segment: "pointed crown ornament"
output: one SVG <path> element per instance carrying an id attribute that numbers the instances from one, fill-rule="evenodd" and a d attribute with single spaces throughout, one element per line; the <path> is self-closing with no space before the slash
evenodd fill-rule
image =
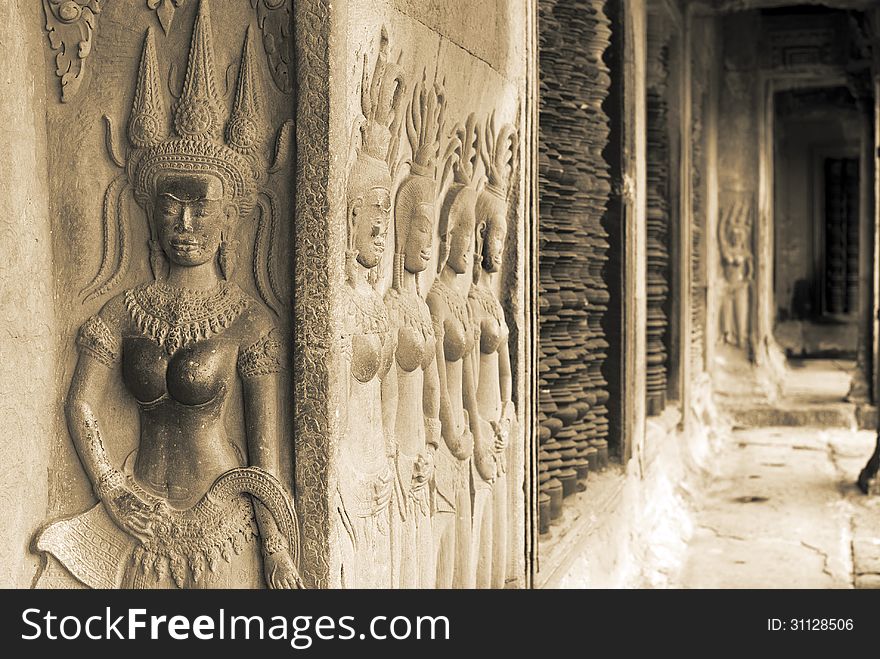
<path id="1" fill-rule="evenodd" d="M 215 58 L 208 0 L 202 0 L 195 23 L 182 92 L 174 104 L 172 120 L 175 136 L 169 136 L 168 120 L 165 112 L 152 28 L 148 29 L 138 77 L 138 82 L 128 128 L 129 140 L 134 148 L 129 157 L 128 168 L 136 199 L 143 207 L 152 197 L 158 176 L 169 172 L 208 173 L 216 176 L 223 182 L 225 198 L 238 204 L 242 215 L 249 214 L 258 185 L 264 177 L 268 164 L 258 162 L 261 132 L 261 96 L 252 45 L 252 26 L 248 30 L 243 49 L 233 110 L 223 131 L 223 102 L 217 87 Z"/>
<path id="2" fill-rule="evenodd" d="M 270 174 L 280 170 L 287 160 L 292 122 L 285 122 L 278 133 L 271 167 L 266 147 L 270 131 L 264 116 L 263 96 L 257 60 L 253 52 L 253 27 L 249 26 L 244 42 L 232 110 L 224 126 L 225 103 L 218 89 L 209 0 L 201 0 L 194 26 L 182 90 L 172 107 L 171 117 L 167 115 L 154 36 L 152 27 L 147 28 L 127 130 L 130 148 L 122 158 L 114 146 L 112 121 L 105 115 L 107 147 L 112 161 L 126 172 L 110 183 L 104 198 L 104 249 L 100 269 L 83 291 L 86 301 L 102 295 L 115 287 L 126 273 L 130 254 L 125 195 L 131 189 L 135 200 L 149 215 L 159 179 L 168 174 L 211 174 L 221 181 L 225 200 L 238 208 L 238 218 L 246 219 L 259 207 L 254 258 L 255 283 L 263 300 L 275 311 L 282 297 L 274 275 L 272 250 L 277 230 L 277 202 L 272 192 L 264 187 Z M 155 278 L 161 278 L 163 255 L 159 246 L 155 227 L 151 225 L 150 260 Z M 228 262 L 228 254 L 223 253 L 220 260 Z M 111 237 L 115 233 L 115 253 Z"/>
<path id="3" fill-rule="evenodd" d="M 480 156 L 484 166 L 487 179 L 486 190 L 500 197 L 505 199 L 509 191 L 516 156 L 517 142 L 517 130 L 512 124 L 505 124 L 496 130 L 495 121 L 495 115 L 494 110 L 486 121 L 485 125 L 479 133 L 479 146 Z"/>

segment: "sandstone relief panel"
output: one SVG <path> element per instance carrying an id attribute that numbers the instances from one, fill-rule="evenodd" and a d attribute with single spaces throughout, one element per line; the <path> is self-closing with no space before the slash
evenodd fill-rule
<path id="1" fill-rule="evenodd" d="M 81 324 L 76 340 L 78 356 L 64 407 L 67 428 L 98 505 L 46 526 L 38 534 L 34 545 L 52 562 L 41 585 L 60 585 L 67 576 L 89 587 L 182 588 L 247 587 L 295 588 L 304 585 L 299 574 L 299 526 L 291 495 L 283 483 L 281 417 L 285 330 L 279 316 L 285 295 L 279 290 L 271 245 L 279 243 L 277 201 L 269 186 L 269 168 L 286 160 L 269 118 L 251 27 L 246 29 L 229 110 L 222 88 L 209 0 L 200 0 L 194 21 L 182 85 L 171 104 L 166 102 L 154 29 L 146 28 L 127 125 L 127 148 L 116 148 L 113 122 L 108 120 L 107 139 L 112 161 L 125 171 L 110 182 L 103 200 L 103 249 L 98 271 L 83 291 L 86 302 L 101 300 L 101 308 Z M 118 446 L 125 427 L 102 403 L 113 396 L 123 396 L 136 406 L 136 445 L 128 452 Z M 243 290 L 236 262 L 248 254 L 240 239 L 256 224 L 252 263 L 257 297 Z M 144 245 L 151 277 L 117 293 L 129 276 L 132 255 Z M 238 406 L 238 423 L 231 423 L 226 409 Z M 145 245 L 131 236 L 150 236 Z"/>
<path id="2" fill-rule="evenodd" d="M 73 61 L 55 62 L 66 102 L 48 108 L 50 211 L 54 216 L 56 306 L 63 357 L 57 371 L 58 405 L 51 451 L 49 519 L 33 540 L 44 561 L 37 582 L 42 587 L 506 587 L 525 584 L 528 343 L 523 168 L 525 19 L 499 1 L 490 9 L 513 44 L 496 65 L 477 58 L 457 34 L 442 34 L 418 18 L 427 10 L 411 2 L 403 12 L 388 2 L 333 23 L 323 3 L 258 0 L 224 3 L 222 17 L 212 0 L 148 0 L 132 3 L 44 1 L 51 47 Z M 296 189 L 290 157 L 296 131 Z M 347 84 L 328 85 L 330 68 Z M 107 27 L 97 35 L 98 15 Z"/>
<path id="3" fill-rule="evenodd" d="M 355 148 L 347 179 L 347 230 L 344 355 L 350 371 L 341 406 L 348 421 L 336 455 L 339 494 L 337 498 L 339 557 L 329 585 L 365 587 L 505 587 L 511 572 L 511 556 L 519 551 L 524 538 L 510 531 L 523 509 L 522 483 L 508 482 L 507 473 L 514 473 L 512 444 L 522 441 L 514 399 L 508 314 L 501 300 L 512 192 L 519 148 L 518 129 L 491 110 L 453 116 L 444 74 L 413 67 L 408 51 L 395 46 L 390 29 L 383 25 L 357 59 L 363 74 L 358 85 L 359 111 L 354 124 Z"/>

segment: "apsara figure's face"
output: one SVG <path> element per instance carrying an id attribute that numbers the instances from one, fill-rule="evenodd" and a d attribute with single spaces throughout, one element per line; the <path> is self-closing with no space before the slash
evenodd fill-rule
<path id="1" fill-rule="evenodd" d="M 482 265 L 485 270 L 490 273 L 498 272 L 501 268 L 502 264 L 503 252 L 506 235 L 506 219 L 499 215 L 489 222 L 484 235 L 483 252 L 483 260 Z"/>
<path id="2" fill-rule="evenodd" d="M 433 245 L 433 206 L 429 204 L 420 204 L 415 209 L 404 249 L 404 268 L 411 273 L 418 273 L 424 271 L 427 267 L 432 255 Z"/>
<path id="3" fill-rule="evenodd" d="M 475 200 L 473 192 L 469 189 L 465 189 L 460 194 L 456 202 L 450 210 L 449 222 L 453 226 L 448 235 L 448 254 L 446 263 L 455 274 L 462 274 L 470 271 L 473 260 L 474 250 L 475 210 L 474 206 Z"/>
<path id="4" fill-rule="evenodd" d="M 388 188 L 377 186 L 367 190 L 356 211 L 358 215 L 355 222 L 354 248 L 357 253 L 357 260 L 364 267 L 370 269 L 375 267 L 379 264 L 385 249 L 387 231 L 391 217 L 391 196 Z"/>
<path id="5" fill-rule="evenodd" d="M 158 180 L 153 217 L 161 247 L 171 262 L 181 266 L 195 266 L 204 264 L 216 257 L 221 241 L 221 233 L 227 226 L 233 206 L 224 200 L 222 180 L 212 174 L 170 174 Z"/>

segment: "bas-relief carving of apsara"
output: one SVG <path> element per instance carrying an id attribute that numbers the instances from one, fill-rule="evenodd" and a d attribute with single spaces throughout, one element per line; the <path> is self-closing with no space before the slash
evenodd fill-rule
<path id="1" fill-rule="evenodd" d="M 493 115 L 481 122 L 474 113 L 450 130 L 445 87 L 422 78 L 408 94 L 407 78 L 401 65 L 389 64 L 389 36 L 383 27 L 373 76 L 363 75 L 357 156 L 348 176 L 348 232 L 345 351 L 351 371 L 346 400 L 347 429 L 339 444 L 338 509 L 343 549 L 338 583 L 345 586 L 444 587 L 504 587 L 511 542 L 507 521 L 515 500 L 507 490 L 509 438 L 517 432 L 508 347 L 508 328 L 494 281 L 503 263 L 510 187 L 518 135 L 512 125 L 497 126 Z M 392 281 L 380 308 L 374 283 L 392 216 L 394 243 Z M 411 153 L 408 171 L 394 190 L 399 134 L 405 130 Z M 423 291 L 418 279 L 433 259 L 436 234 L 439 246 L 437 274 L 429 291 Z M 375 417 L 381 403 L 382 419 Z"/>
<path id="2" fill-rule="evenodd" d="M 195 21 L 183 89 L 167 116 L 152 28 L 147 31 L 127 133 L 130 146 L 125 158 L 125 174 L 110 185 L 105 203 L 105 250 L 100 271 L 85 291 L 90 297 L 110 292 L 120 280 L 128 261 L 128 219 L 119 212 L 129 188 L 148 219 L 150 260 L 154 279 L 116 295 L 82 325 L 77 341 L 79 357 L 65 406 L 69 432 L 99 502 L 88 512 L 48 525 L 37 535 L 36 548 L 54 557 L 74 578 L 91 587 L 296 587 L 302 584 L 298 573 L 299 531 L 292 500 L 279 481 L 279 373 L 284 364 L 281 339 L 270 305 L 280 303 L 262 286 L 263 301 L 250 297 L 233 281 L 237 229 L 259 209 L 262 223 L 273 207 L 266 195 L 269 135 L 251 29 L 244 42 L 232 112 L 224 124 L 225 106 L 217 85 L 209 0 L 202 0 Z M 111 462 L 107 448 L 117 431 L 113 420 L 99 415 L 98 408 L 117 368 L 139 409 L 140 434 L 137 449 L 120 465 Z M 237 378 L 241 384 L 245 438 L 229 436 L 223 420 Z M 115 251 L 110 235 L 115 227 Z"/>
<path id="3" fill-rule="evenodd" d="M 722 195 L 721 219 L 719 227 L 719 242 L 722 266 L 726 283 L 721 305 L 721 338 L 723 342 L 741 348 L 748 348 L 750 323 L 749 314 L 751 283 L 754 272 L 752 249 L 753 205 L 751 193 L 729 192 Z"/>
<path id="4" fill-rule="evenodd" d="M 508 197 L 517 146 L 517 133 L 510 124 L 496 128 L 494 114 L 487 119 L 480 137 L 480 154 L 488 180 L 477 198 L 475 210 L 476 222 L 476 247 L 473 268 L 474 280 L 469 293 L 469 301 L 478 338 L 479 356 L 476 376 L 478 409 L 484 438 L 491 438 L 497 471 L 496 479 L 491 489 L 493 498 L 484 504 L 490 507 L 492 514 L 485 514 L 480 531 L 474 538 L 477 587 L 503 588 L 507 577 L 508 553 L 513 545 L 508 532 L 509 514 L 512 502 L 508 492 L 508 473 L 514 472 L 513 453 L 510 449 L 510 438 L 517 436 L 517 418 L 512 396 L 512 376 L 509 349 L 509 331 L 503 308 L 495 293 L 494 281 L 502 268 L 508 216 Z"/>
<path id="5" fill-rule="evenodd" d="M 361 117 L 356 134 L 355 159 L 348 176 L 347 199 L 347 247 L 345 255 L 345 281 L 342 291 L 347 316 L 343 334 L 343 361 L 347 372 L 344 380 L 342 405 L 346 415 L 338 450 L 338 478 L 336 495 L 336 543 L 341 556 L 339 586 L 360 588 L 391 586 L 391 501 L 395 484 L 392 460 L 394 453 L 393 438 L 387 435 L 383 426 L 381 395 L 382 381 L 389 375 L 395 350 L 394 336 L 381 295 L 374 287 L 392 214 L 392 167 L 396 158 L 406 85 L 401 67 L 388 61 L 388 35 L 383 31 L 379 52 L 371 76 L 365 55 L 361 94 Z"/>

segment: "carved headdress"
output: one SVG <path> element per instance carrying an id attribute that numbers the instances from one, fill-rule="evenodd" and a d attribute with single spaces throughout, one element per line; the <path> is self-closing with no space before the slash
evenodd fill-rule
<path id="1" fill-rule="evenodd" d="M 356 123 L 358 138 L 355 142 L 356 159 L 350 170 L 347 187 L 348 205 L 348 244 L 347 259 L 351 261 L 356 258 L 354 242 L 359 211 L 367 191 L 376 188 L 385 188 L 390 194 L 395 173 L 400 131 L 403 117 L 406 82 L 402 67 L 398 64 L 389 62 L 389 40 L 387 30 L 383 27 L 381 32 L 379 52 L 372 76 L 368 74 L 367 54 L 364 55 L 361 95 L 361 105 L 362 115 Z"/>
<path id="2" fill-rule="evenodd" d="M 240 218 L 248 218 L 256 205 L 260 208 L 256 251 L 265 254 L 255 254 L 255 273 L 258 291 L 270 307 L 280 297 L 270 268 L 272 239 L 267 242 L 265 222 L 269 221 L 269 231 L 274 233 L 276 224 L 275 201 L 268 190 L 262 189 L 270 173 L 276 171 L 286 155 L 290 124 L 285 124 L 279 133 L 274 161 L 271 169 L 266 146 L 270 131 L 263 115 L 263 99 L 257 62 L 252 47 L 252 26 L 248 30 L 243 47 L 233 108 L 224 125 L 226 109 L 217 85 L 209 0 L 201 0 L 194 26 L 182 91 L 172 107 L 171 118 L 166 112 L 156 48 L 152 28 L 148 28 L 139 67 L 137 84 L 127 132 L 130 148 L 124 158 L 120 158 L 113 147 L 112 126 L 106 116 L 108 149 L 115 164 L 126 169 L 126 175 L 115 180 L 108 189 L 104 204 L 105 252 L 99 272 L 86 289 L 88 299 L 102 295 L 114 287 L 126 272 L 128 256 L 123 193 L 131 186 L 136 202 L 150 215 L 158 179 L 170 173 L 201 173 L 214 175 L 222 182 L 224 199 L 238 207 Z M 155 228 L 151 226 L 151 265 L 157 279 L 162 276 L 162 255 Z M 116 218 L 118 261 L 115 272 L 110 276 L 109 235 L 114 214 Z M 261 256 L 265 257 L 266 269 L 256 267 Z"/>
<path id="3" fill-rule="evenodd" d="M 453 181 L 447 192 L 441 209 L 439 230 L 440 240 L 440 256 L 436 271 L 441 271 L 447 259 L 449 246 L 449 236 L 453 230 L 469 228 L 459 226 L 462 221 L 467 222 L 472 236 L 475 226 L 474 211 L 476 200 L 475 169 L 478 152 L 478 132 L 476 115 L 471 113 L 464 124 L 458 125 L 448 147 L 442 179 L 445 183 L 451 169 Z"/>
<path id="4" fill-rule="evenodd" d="M 517 131 L 513 125 L 505 124 L 496 130 L 494 111 L 486 120 L 485 126 L 479 131 L 479 149 L 487 180 L 477 199 L 475 212 L 476 218 L 476 256 L 474 266 L 475 281 L 479 277 L 483 264 L 485 237 L 496 228 L 494 224 L 506 221 L 508 197 L 515 162 L 517 145 Z"/>
<path id="5" fill-rule="evenodd" d="M 432 222 L 434 215 L 434 205 L 438 190 L 437 165 L 439 154 L 441 133 L 445 123 L 446 105 L 445 90 L 442 84 L 436 82 L 430 87 L 423 73 L 423 78 L 415 87 L 406 117 L 406 129 L 412 152 L 409 172 L 400 185 L 395 199 L 395 255 L 392 287 L 396 289 L 401 285 L 404 263 L 404 251 L 413 222 L 420 207 L 431 213 Z"/>

